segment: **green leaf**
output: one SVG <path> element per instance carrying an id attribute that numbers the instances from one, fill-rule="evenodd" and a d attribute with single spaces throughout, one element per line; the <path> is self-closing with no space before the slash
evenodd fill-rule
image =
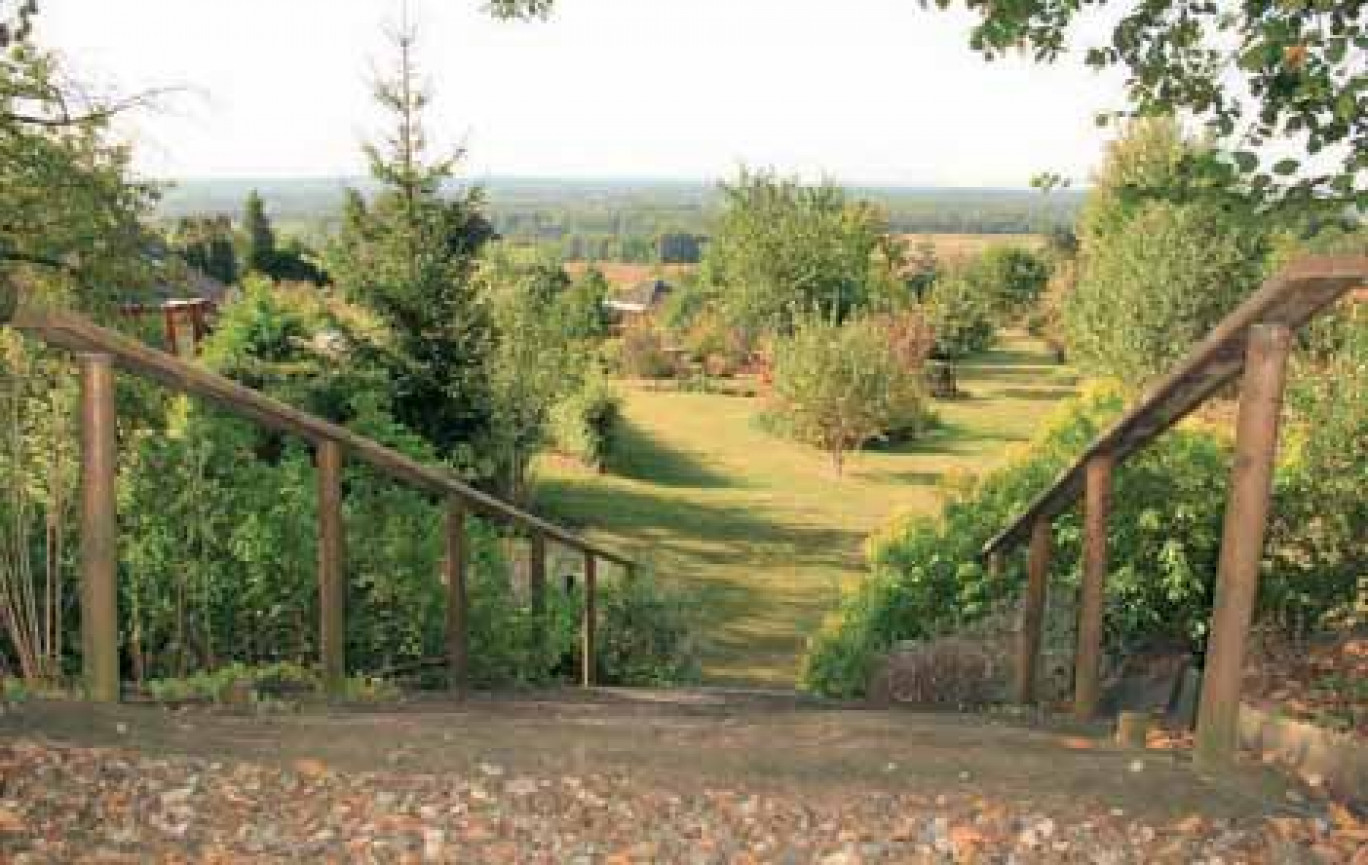
<path id="1" fill-rule="evenodd" d="M 1273 172 L 1280 176 L 1287 176 L 1296 172 L 1300 164 L 1298 160 L 1291 158 L 1286 158 L 1277 162 L 1273 167 Z"/>
<path id="2" fill-rule="evenodd" d="M 1258 169 L 1259 161 L 1258 156 L 1254 153 L 1247 151 L 1240 151 L 1233 154 L 1234 161 L 1241 172 L 1250 173 Z"/>

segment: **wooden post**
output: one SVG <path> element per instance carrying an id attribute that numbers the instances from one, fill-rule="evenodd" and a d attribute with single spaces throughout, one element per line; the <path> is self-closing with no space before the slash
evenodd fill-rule
<path id="1" fill-rule="evenodd" d="M 1096 715 L 1099 701 L 1099 684 L 1103 635 L 1103 616 L 1107 562 L 1106 543 L 1114 460 L 1111 454 L 1103 453 L 1091 457 L 1086 464 L 1082 584 L 1079 595 L 1078 633 L 1075 660 L 1075 715 L 1083 720 Z"/>
<path id="2" fill-rule="evenodd" d="M 341 444 L 332 440 L 324 440 L 317 447 L 319 541 L 320 651 L 325 690 L 329 697 L 341 696 L 345 686 L 345 598 L 346 592 L 342 476 L 343 454 Z"/>
<path id="3" fill-rule="evenodd" d="M 1121 711 L 1118 717 L 1115 738 L 1116 743 L 1124 747 L 1142 749 L 1147 747 L 1149 732 L 1153 725 L 1153 717 L 1149 712 L 1133 711 Z"/>
<path id="4" fill-rule="evenodd" d="M 1016 696 L 1019 703 L 1029 705 L 1035 701 L 1037 673 L 1044 620 L 1052 539 L 1052 525 L 1049 519 L 1039 518 L 1032 524 L 1028 563 L 1028 580 L 1022 602 L 1018 648 L 1018 659 L 1016 681 Z"/>
<path id="5" fill-rule="evenodd" d="M 117 529 L 116 496 L 117 440 L 113 366 L 109 355 L 85 353 L 80 359 L 82 373 L 81 416 L 82 499 L 81 504 L 81 633 L 84 681 L 89 698 L 101 702 L 117 702 L 120 697 L 117 598 Z"/>
<path id="6" fill-rule="evenodd" d="M 591 688 L 594 683 L 596 652 L 596 608 L 597 560 L 593 553 L 586 551 L 584 555 L 584 588 L 582 618 L 582 686 Z"/>
<path id="7" fill-rule="evenodd" d="M 175 308 L 167 304 L 163 309 L 165 336 L 167 344 L 167 353 L 173 355 L 178 355 L 178 340 L 177 327 L 175 317 Z"/>
<path id="8" fill-rule="evenodd" d="M 451 690 L 460 693 L 467 687 L 469 678 L 469 653 L 467 577 L 466 509 L 458 499 L 453 498 L 448 502 L 445 521 L 445 551 L 444 566 L 447 589 L 447 646 L 449 665 L 449 683 Z"/>
<path id="9" fill-rule="evenodd" d="M 544 613 L 547 575 L 546 539 L 544 534 L 534 530 L 530 538 L 529 557 L 529 591 L 533 613 L 539 616 Z"/>
<path id="10" fill-rule="evenodd" d="M 1285 325 L 1255 324 L 1249 330 L 1239 406 L 1234 458 L 1215 589 L 1213 617 L 1206 657 L 1195 742 L 1195 761 L 1199 767 L 1218 768 L 1232 761 L 1237 747 L 1237 728 L 1241 680 L 1247 634 L 1252 618 L 1265 537 L 1271 484 L 1291 333 Z"/>

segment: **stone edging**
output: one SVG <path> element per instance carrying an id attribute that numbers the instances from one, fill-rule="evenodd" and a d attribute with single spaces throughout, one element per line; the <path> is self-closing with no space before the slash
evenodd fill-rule
<path id="1" fill-rule="evenodd" d="M 1318 778 L 1326 790 L 1336 796 L 1351 800 L 1368 800 L 1368 743 L 1357 740 L 1354 736 L 1322 728 L 1306 722 L 1279 717 L 1269 710 L 1241 703 L 1239 715 L 1239 730 L 1241 747 L 1290 769 L 1305 779 Z"/>

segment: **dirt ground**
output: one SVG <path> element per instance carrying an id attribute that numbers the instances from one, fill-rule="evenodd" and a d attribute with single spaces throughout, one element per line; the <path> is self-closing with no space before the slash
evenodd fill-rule
<path id="1" fill-rule="evenodd" d="M 1101 727 L 1082 728 L 1036 719 L 841 708 L 780 694 L 598 690 L 415 701 L 378 707 L 331 707 L 272 714 L 34 701 L 7 708 L 0 720 L 0 861 L 301 861 L 720 862 L 1083 861 L 1356 862 L 1359 818 L 1344 809 L 1332 812 L 1265 766 L 1242 765 L 1219 779 L 1199 776 L 1181 752 L 1124 750 L 1111 745 Z"/>

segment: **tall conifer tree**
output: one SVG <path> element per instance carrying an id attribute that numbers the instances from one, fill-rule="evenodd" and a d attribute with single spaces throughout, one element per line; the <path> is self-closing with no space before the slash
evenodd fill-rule
<path id="1" fill-rule="evenodd" d="M 492 331 L 487 312 L 479 301 L 474 278 L 478 252 L 494 233 L 480 211 L 480 190 L 445 191 L 462 154 L 459 150 L 444 157 L 430 157 L 421 117 L 430 97 L 415 65 L 416 34 L 406 20 L 391 34 L 397 60 L 392 74 L 374 81 L 375 99 L 391 116 L 392 132 L 365 147 L 371 174 L 382 187 L 369 203 L 350 195 L 344 221 L 328 261 L 336 285 L 352 300 L 370 311 L 382 327 L 354 335 L 357 360 L 378 370 L 389 379 L 396 418 L 427 440 L 445 457 L 463 466 L 478 478 L 487 478 L 494 468 L 476 459 L 490 433 L 492 412 L 487 382 Z"/>

